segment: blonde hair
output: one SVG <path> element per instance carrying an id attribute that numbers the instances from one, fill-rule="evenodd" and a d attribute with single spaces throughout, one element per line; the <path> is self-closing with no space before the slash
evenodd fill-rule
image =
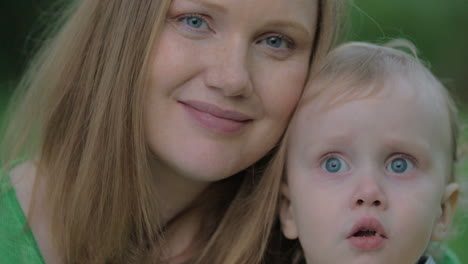
<path id="1" fill-rule="evenodd" d="M 54 28 L 27 72 L 12 103 L 9 126 L 2 144 L 1 162 L 5 170 L 11 169 L 12 161 L 22 157 L 37 159 L 37 175 L 34 189 L 45 185 L 45 201 L 51 208 L 50 224 L 54 244 L 63 254 L 65 263 L 163 263 L 162 256 L 165 227 L 161 224 L 157 194 L 149 167 L 148 158 L 150 154 L 144 138 L 142 107 L 146 93 L 150 52 L 164 24 L 170 0 L 151 1 L 141 0 L 77 0 L 64 12 L 58 27 Z M 215 196 L 205 208 L 210 218 L 206 223 L 197 242 L 201 247 L 191 261 L 198 263 L 227 263 L 240 264 L 261 263 L 275 213 L 277 193 L 270 191 L 280 185 L 278 179 L 262 176 L 264 165 L 271 159 L 269 155 L 252 167 L 234 176 L 213 185 L 209 191 L 194 202 L 194 206 L 206 203 L 208 196 Z M 310 60 L 314 63 L 325 55 L 336 40 L 341 0 L 318 0 L 319 9 L 314 49 Z"/>
<path id="2" fill-rule="evenodd" d="M 320 104 L 320 107 L 327 108 L 348 102 L 374 96 L 388 87 L 384 85 L 387 81 L 402 77 L 416 87 L 421 87 L 427 94 L 429 86 L 434 92 L 433 97 L 446 113 L 449 120 L 451 133 L 451 160 L 449 176 L 446 182 L 456 182 L 455 169 L 457 158 L 457 149 L 459 134 L 459 126 L 456 106 L 448 91 L 418 58 L 416 49 L 411 42 L 401 39 L 397 39 L 382 45 L 360 42 L 352 42 L 343 44 L 332 50 L 324 60 L 312 70 L 311 76 L 298 106 L 297 112 L 305 105 L 311 103 Z M 279 221 L 275 230 L 277 250 L 288 253 L 288 259 L 277 263 L 305 263 L 304 255 L 298 240 L 288 241 L 281 235 Z M 280 164 L 271 164 L 282 169 L 270 172 L 286 180 L 286 156 L 288 129 L 281 143 L 282 153 L 277 154 L 280 158 L 274 160 Z M 399 49 L 409 50 L 412 55 L 405 52 Z"/>

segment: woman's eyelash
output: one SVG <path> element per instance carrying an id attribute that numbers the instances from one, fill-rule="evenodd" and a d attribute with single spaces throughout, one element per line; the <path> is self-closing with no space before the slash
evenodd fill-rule
<path id="1" fill-rule="evenodd" d="M 206 17 L 203 15 L 196 13 L 189 13 L 181 15 L 180 15 L 175 18 L 178 21 L 182 21 L 187 18 L 191 18 L 194 17 L 199 18 L 205 21 L 206 21 Z"/>
<path id="2" fill-rule="evenodd" d="M 187 13 L 180 15 L 170 19 L 178 23 L 184 23 L 186 27 L 187 26 L 196 30 L 197 29 L 209 29 L 210 27 L 208 20 L 208 17 L 202 14 L 196 13 Z M 195 25 L 192 25 L 192 26 L 187 23 L 189 18 L 190 20 L 191 18 L 194 19 L 199 19 L 202 24 L 201 23 L 200 27 L 195 27 Z"/>
<path id="3" fill-rule="evenodd" d="M 258 41 L 258 42 L 267 41 L 272 38 L 276 38 L 280 40 L 285 42 L 285 43 L 289 49 L 293 49 L 296 48 L 296 44 L 294 40 L 291 38 L 285 35 L 279 33 L 275 33 L 271 32 L 271 33 L 264 34 L 267 35 Z"/>
<path id="4" fill-rule="evenodd" d="M 272 35 L 273 37 L 277 37 L 287 42 L 287 43 L 290 48 L 295 48 L 296 46 L 296 45 L 295 41 L 291 38 L 285 35 L 281 34 L 277 34 L 279 33 Z"/>
<path id="5" fill-rule="evenodd" d="M 184 13 L 171 18 L 169 19 L 173 21 L 180 25 L 185 27 L 189 30 L 193 31 L 194 33 L 203 32 L 207 30 L 211 30 L 211 28 L 209 20 L 209 16 L 203 14 L 197 13 Z M 274 32 L 266 32 L 262 38 L 257 43 L 265 42 L 279 51 L 281 50 L 284 52 L 285 49 L 289 50 L 293 50 L 297 47 L 296 42 L 290 37 L 286 35 L 280 33 Z M 275 44 L 275 38 L 282 43 L 277 44 L 277 41 Z M 275 45 L 280 45 L 276 47 Z"/>

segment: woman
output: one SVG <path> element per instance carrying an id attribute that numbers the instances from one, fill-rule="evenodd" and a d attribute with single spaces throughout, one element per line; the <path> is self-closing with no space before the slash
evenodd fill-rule
<path id="1" fill-rule="evenodd" d="M 0 207 L 4 234 L 0 240 L 0 252 L 13 263 L 207 263 L 261 263 L 275 212 L 277 180 L 260 176 L 261 170 L 282 134 L 302 91 L 310 64 L 323 56 L 332 45 L 335 34 L 340 0 L 166 0 L 81 0 L 73 3 L 52 38 L 48 39 L 22 83 L 25 93 L 14 103 L 16 107 L 2 149 L 7 155 L 2 164 L 5 181 L 1 190 Z M 26 222 L 22 212 L 26 214 L 30 231 L 14 227 Z"/>

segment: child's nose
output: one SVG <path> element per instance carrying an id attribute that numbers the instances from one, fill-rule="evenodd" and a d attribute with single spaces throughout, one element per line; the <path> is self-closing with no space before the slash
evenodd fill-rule
<path id="1" fill-rule="evenodd" d="M 355 191 L 351 200 L 352 206 L 353 208 L 366 207 L 370 207 L 382 209 L 386 209 L 388 205 L 387 198 L 384 190 L 382 187 L 382 183 L 380 183 L 378 178 L 374 176 L 367 177 L 363 177 L 360 181 L 355 189 Z"/>
<path id="2" fill-rule="evenodd" d="M 372 200 L 374 199 L 369 199 L 368 203 L 366 200 L 368 199 L 364 200 L 365 199 L 358 199 L 356 202 L 357 205 L 360 206 L 364 205 L 369 204 L 372 206 L 376 206 L 377 207 L 381 205 L 383 203 L 378 199 L 377 199 L 373 201 Z"/>

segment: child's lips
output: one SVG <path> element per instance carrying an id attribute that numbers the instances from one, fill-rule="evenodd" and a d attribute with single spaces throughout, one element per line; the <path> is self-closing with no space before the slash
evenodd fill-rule
<path id="1" fill-rule="evenodd" d="M 366 217 L 359 219 L 353 226 L 349 234 L 348 233 L 348 238 L 354 236 L 365 233 L 366 232 L 374 232 L 376 236 L 377 235 L 387 238 L 387 236 L 384 229 L 382 223 L 381 225 L 380 221 L 373 217 Z"/>
<path id="2" fill-rule="evenodd" d="M 365 217 L 358 220 L 353 226 L 347 237 L 353 247 L 360 250 L 376 250 L 382 247 L 384 243 L 388 238 L 384 228 L 380 221 L 373 217 Z"/>

